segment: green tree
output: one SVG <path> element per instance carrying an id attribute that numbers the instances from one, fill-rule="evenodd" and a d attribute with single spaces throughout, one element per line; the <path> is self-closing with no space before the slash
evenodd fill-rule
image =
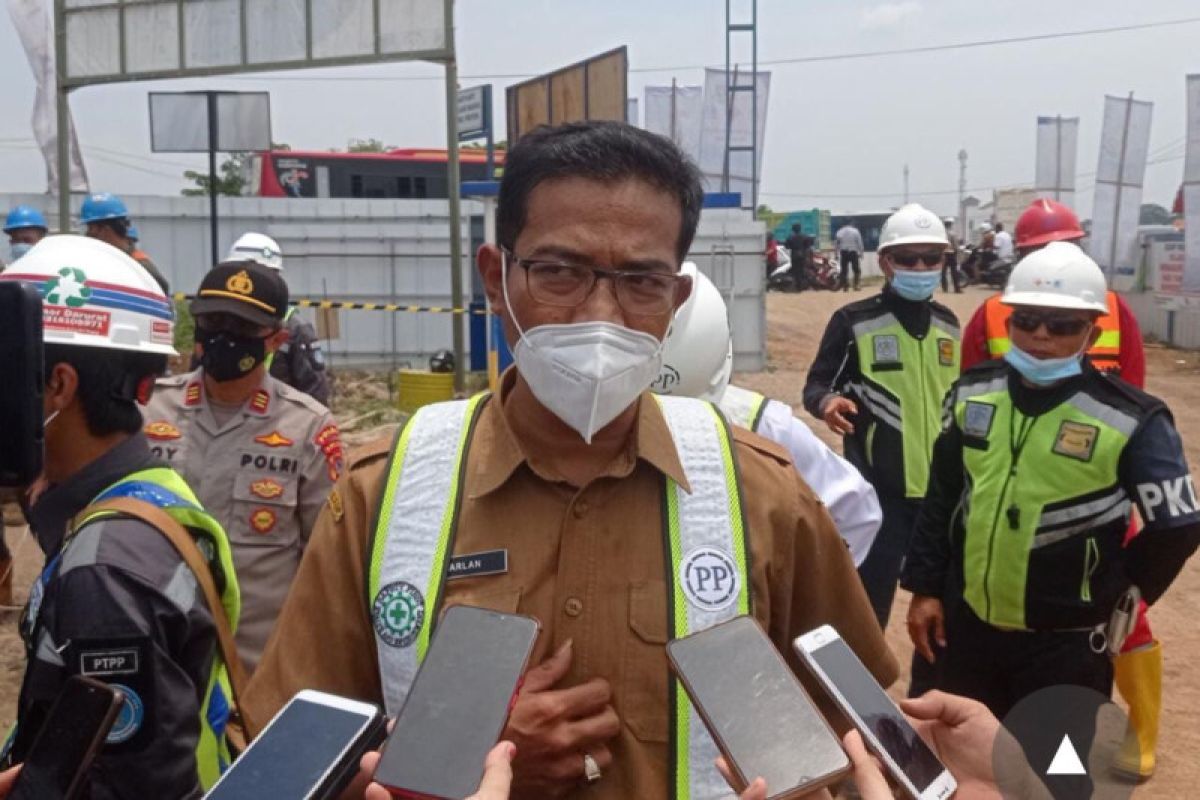
<path id="1" fill-rule="evenodd" d="M 352 153 L 381 153 L 396 149 L 394 145 L 385 145 L 383 141 L 379 139 L 371 138 L 364 139 L 356 138 L 350 140 L 347 147 L 347 152 Z"/>
<path id="2" fill-rule="evenodd" d="M 219 164 L 216 179 L 216 194 L 224 196 L 242 196 L 247 182 L 247 169 L 254 152 L 235 152 L 227 155 Z M 185 188 L 180 192 L 185 196 L 209 196 L 209 177 L 207 173 L 194 170 L 186 170 L 183 174 L 185 179 L 192 181 L 194 185 Z M 272 150 L 291 150 L 287 143 L 273 143 L 271 145 Z"/>
<path id="3" fill-rule="evenodd" d="M 1158 204 L 1151 203 L 1141 205 L 1139 217 L 1139 224 L 1146 225 L 1168 225 L 1172 223 L 1172 215 L 1168 209 Z"/>

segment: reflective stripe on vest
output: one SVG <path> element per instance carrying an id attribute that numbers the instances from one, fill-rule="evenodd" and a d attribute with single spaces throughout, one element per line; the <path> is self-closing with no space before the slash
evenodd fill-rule
<path id="1" fill-rule="evenodd" d="M 240 614 L 240 595 L 227 536 L 218 522 L 205 511 L 182 477 L 169 468 L 157 467 L 132 474 L 102 491 L 92 502 L 96 503 L 120 497 L 131 497 L 162 509 L 194 535 L 198 531 L 204 534 L 196 539 L 198 546 L 214 569 L 214 575 L 222 592 L 221 601 L 231 626 L 235 632 Z M 200 708 L 199 733 L 195 753 L 197 772 L 201 788 L 208 791 L 232 761 L 225 734 L 231 708 L 229 700 L 233 695 L 226 669 L 214 636 L 214 657 Z M 46 570 L 51 572 L 68 548 L 76 532 L 93 521 L 108 516 L 114 512 L 98 512 L 83 519 L 68 534 L 57 559 Z M 36 627 L 36 611 L 30 624 Z M 53 575 L 44 575 L 43 580 L 48 581 Z"/>
<path id="2" fill-rule="evenodd" d="M 898 460 L 903 471 L 906 498 L 923 498 L 926 490 L 934 442 L 940 433 L 943 401 L 959 373 L 960 353 L 960 332 L 956 326 L 931 314 L 928 332 L 920 340 L 909 334 L 894 314 L 887 312 L 852 325 L 859 365 L 859 379 L 846 384 L 875 418 L 866 434 L 870 442 L 867 457 L 878 468 L 879 462 L 872 452 L 876 425 L 882 424 L 892 428 L 901 441 L 902 453 Z"/>
<path id="3" fill-rule="evenodd" d="M 728 385 L 719 402 L 719 407 L 730 423 L 756 432 L 769 401 L 764 395 L 732 385 Z"/>
<path id="4" fill-rule="evenodd" d="M 1087 354 L 1094 365 L 1101 370 L 1119 370 L 1120 337 L 1119 302 L 1116 293 L 1110 290 L 1105 299 L 1110 312 L 1097 319 L 1096 324 L 1102 333 Z M 1010 341 L 1007 323 L 1013 307 L 1000 302 L 1001 295 L 994 295 L 985 302 L 985 327 L 989 354 L 993 358 L 1001 358 L 1010 348 Z"/>
<path id="5" fill-rule="evenodd" d="M 289 345 L 289 343 L 285 341 L 281 348 L 267 354 L 264 360 L 265 369 L 269 372 L 276 357 L 280 352 L 284 352 Z M 282 321 L 285 328 L 288 323 L 297 311 L 299 306 L 289 306 Z"/>
<path id="6" fill-rule="evenodd" d="M 1037 417 L 1027 417 L 1014 407 L 1005 375 L 960 386 L 956 393 L 954 412 L 962 437 L 967 490 L 960 504 L 964 527 L 963 546 L 964 598 L 981 620 L 1005 629 L 1027 629 L 1027 604 L 1049 596 L 1052 587 L 1030 586 L 1030 568 L 1048 547 L 1116 525 L 1123 531 L 1131 512 L 1131 502 L 1119 483 L 1118 467 L 1123 451 L 1139 420 L 1081 391 Z M 1079 603 L 1091 603 L 1091 581 L 1096 565 L 1088 563 L 1095 545 L 1079 539 L 1078 574 L 1054 575 L 1054 580 L 1071 580 Z M 1014 440 L 1020 440 L 1026 432 L 1014 464 Z"/>
<path id="7" fill-rule="evenodd" d="M 442 598 L 442 587 L 456 527 L 472 431 L 487 394 L 469 399 L 423 406 L 405 425 L 392 455 L 371 550 L 367 602 L 375 633 L 383 698 L 389 715 L 398 713 L 424 656 Z M 670 621 L 672 638 L 683 636 L 750 611 L 750 582 L 742 501 L 731 437 L 724 419 L 712 404 L 688 398 L 656 397 L 670 430 L 691 489 L 690 495 L 669 479 L 664 484 L 664 531 L 671 562 L 665 566 L 672 610 Z M 713 800 L 730 796 L 729 788 L 712 764 L 719 752 L 682 688 L 672 678 L 668 708 L 673 717 L 671 793 L 676 800 Z"/>

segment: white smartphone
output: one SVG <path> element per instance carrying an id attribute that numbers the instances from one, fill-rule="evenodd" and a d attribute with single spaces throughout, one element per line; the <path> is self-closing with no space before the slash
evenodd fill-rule
<path id="1" fill-rule="evenodd" d="M 793 647 L 801 659 L 861 734 L 867 747 L 879 757 L 893 777 L 914 800 L 943 800 L 950 797 L 957 788 L 956 781 L 914 729 L 897 706 L 833 627 L 826 625 L 794 639 Z"/>
<path id="2" fill-rule="evenodd" d="M 376 705 L 311 690 L 302 690 L 289 701 L 205 795 L 206 800 L 255 800 L 259 798 L 287 798 L 297 800 L 324 800 L 337 797 L 357 772 L 362 755 L 382 742 L 385 731 L 385 718 Z"/>

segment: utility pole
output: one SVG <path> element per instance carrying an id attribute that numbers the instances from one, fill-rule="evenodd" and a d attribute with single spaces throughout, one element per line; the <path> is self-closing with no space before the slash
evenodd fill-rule
<path id="1" fill-rule="evenodd" d="M 906 206 L 909 202 L 909 165 L 905 163 L 903 171 L 903 201 Z"/>
<path id="2" fill-rule="evenodd" d="M 962 243 L 966 241 L 967 231 L 966 210 L 965 203 L 967 160 L 968 156 L 965 148 L 958 151 L 959 169 L 958 202 L 959 220 L 959 239 Z"/>

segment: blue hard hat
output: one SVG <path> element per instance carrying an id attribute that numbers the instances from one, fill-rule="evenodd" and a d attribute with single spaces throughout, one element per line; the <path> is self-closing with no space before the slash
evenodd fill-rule
<path id="1" fill-rule="evenodd" d="M 125 204 L 116 196 L 110 193 L 99 193 L 90 195 L 83 201 L 80 213 L 81 223 L 86 224 L 107 220 L 127 218 L 129 214 Z"/>
<path id="2" fill-rule="evenodd" d="M 18 205 L 8 213 L 3 230 L 6 233 L 16 230 L 31 228 L 39 228 L 43 230 L 48 230 L 48 226 L 42 213 L 37 209 L 27 205 Z"/>
<path id="3" fill-rule="evenodd" d="M 139 240 L 140 236 L 137 228 L 133 224 L 127 225 L 126 234 L 126 238 L 135 242 Z"/>

